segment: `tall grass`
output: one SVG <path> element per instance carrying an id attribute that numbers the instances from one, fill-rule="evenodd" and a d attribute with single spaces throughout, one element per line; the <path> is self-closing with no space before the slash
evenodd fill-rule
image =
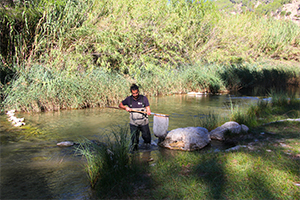
<path id="1" fill-rule="evenodd" d="M 203 127 L 204 127 L 209 131 L 210 131 L 220 126 L 224 123 L 229 120 L 229 117 L 227 116 L 223 116 L 223 117 L 218 114 L 213 113 L 215 112 L 211 112 L 206 115 L 200 118 L 195 122 L 196 124 L 196 126 Z"/>
<path id="2" fill-rule="evenodd" d="M 93 188 L 96 186 L 97 182 L 107 178 L 116 179 L 120 178 L 124 172 L 130 168 L 130 157 L 129 153 L 130 147 L 130 136 L 128 128 L 124 127 L 116 127 L 106 138 L 105 142 L 93 142 L 88 140 L 84 140 L 77 148 L 77 153 L 85 157 L 87 161 L 86 165 L 86 169 L 91 185 Z M 113 178 L 113 176 L 117 176 Z"/>
<path id="3" fill-rule="evenodd" d="M 296 72 L 290 71 L 284 68 L 275 68 L 251 65 L 227 67 L 223 65 L 204 65 L 200 63 L 192 66 L 188 65 L 175 69 L 168 69 L 158 68 L 154 65 L 147 65 L 146 68 L 138 72 L 131 76 L 125 76 L 118 73 L 103 69 L 98 69 L 88 70 L 80 69 L 75 73 L 66 69 L 62 70 L 40 65 L 34 65 L 29 69 L 24 66 L 3 93 L 5 100 L 2 105 L 4 109 L 15 109 L 23 111 L 47 111 L 63 109 L 76 109 L 111 105 L 115 105 L 129 94 L 129 85 L 134 82 L 140 85 L 142 93 L 149 96 L 158 95 L 164 95 L 180 93 L 186 93 L 191 91 L 217 93 L 228 90 L 234 90 L 266 93 L 274 88 L 281 89 L 286 89 L 292 80 L 297 77 Z"/>
<path id="4" fill-rule="evenodd" d="M 4 103 L 7 105 L 6 109 L 15 109 L 23 111 L 52 111 L 71 108 L 75 109 L 89 107 L 103 106 L 111 104 L 115 104 L 128 93 L 129 83 L 124 77 L 115 73 L 105 72 L 103 69 L 95 70 L 88 74 L 84 73 L 84 74 L 79 73 L 75 74 L 55 69 L 49 69 L 42 66 L 36 65 L 31 67 L 28 72 L 25 68 L 18 74 L 19 76 L 10 88 L 6 92 L 7 96 Z"/>
<path id="5" fill-rule="evenodd" d="M 88 178 L 90 182 L 91 187 L 94 188 L 98 180 L 105 161 L 105 160 L 101 158 L 107 153 L 107 148 L 104 146 L 99 146 L 87 140 L 83 141 L 77 149 L 77 154 L 84 156 L 86 160 L 86 164 L 85 169 L 87 173 Z"/>

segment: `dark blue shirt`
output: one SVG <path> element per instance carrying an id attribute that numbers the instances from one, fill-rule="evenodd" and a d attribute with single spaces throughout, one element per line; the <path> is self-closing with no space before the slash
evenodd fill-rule
<path id="1" fill-rule="evenodd" d="M 139 96 L 137 100 L 134 99 L 132 95 L 130 96 L 129 96 L 124 100 L 122 102 L 123 105 L 126 105 L 130 107 L 130 97 L 132 100 L 131 99 L 132 108 L 143 108 L 143 104 L 144 102 L 144 107 L 145 107 L 149 106 L 149 102 L 146 96 L 140 95 Z"/>

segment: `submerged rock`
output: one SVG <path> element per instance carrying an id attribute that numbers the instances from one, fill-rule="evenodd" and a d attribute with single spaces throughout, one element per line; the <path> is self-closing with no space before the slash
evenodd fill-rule
<path id="1" fill-rule="evenodd" d="M 168 133 L 165 138 L 160 144 L 160 146 L 171 149 L 187 151 L 192 151 L 204 148 L 206 146 L 210 143 L 210 136 L 207 129 L 202 127 L 187 127 L 185 128 L 181 128 L 175 129 L 169 132 Z"/>
<path id="2" fill-rule="evenodd" d="M 248 146 L 244 145 L 237 145 L 237 146 L 224 150 L 227 151 L 236 151 L 240 149 L 241 148 L 245 148 Z"/>
<path id="3" fill-rule="evenodd" d="M 225 140 L 225 133 L 228 132 L 232 133 L 237 135 L 243 133 L 247 133 L 249 129 L 246 125 L 242 124 L 243 125 L 239 125 L 237 122 L 231 121 L 229 122 L 227 122 L 221 126 L 215 129 L 210 132 L 210 138 L 212 139 L 221 140 Z"/>
<path id="4" fill-rule="evenodd" d="M 63 147 L 67 147 L 75 145 L 75 143 L 70 141 L 63 141 L 65 142 L 61 142 L 57 143 L 57 146 Z"/>

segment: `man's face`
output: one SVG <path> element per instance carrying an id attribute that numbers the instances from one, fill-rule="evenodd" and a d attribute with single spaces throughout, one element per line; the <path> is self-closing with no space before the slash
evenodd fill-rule
<path id="1" fill-rule="evenodd" d="M 139 95 L 139 90 L 132 90 L 131 92 L 134 99 L 137 99 Z"/>

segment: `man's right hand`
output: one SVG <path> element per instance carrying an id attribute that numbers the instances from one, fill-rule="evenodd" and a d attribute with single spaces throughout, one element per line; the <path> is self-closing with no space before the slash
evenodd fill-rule
<path id="1" fill-rule="evenodd" d="M 126 106 L 126 111 L 129 112 L 131 111 L 131 108 L 127 107 Z"/>

